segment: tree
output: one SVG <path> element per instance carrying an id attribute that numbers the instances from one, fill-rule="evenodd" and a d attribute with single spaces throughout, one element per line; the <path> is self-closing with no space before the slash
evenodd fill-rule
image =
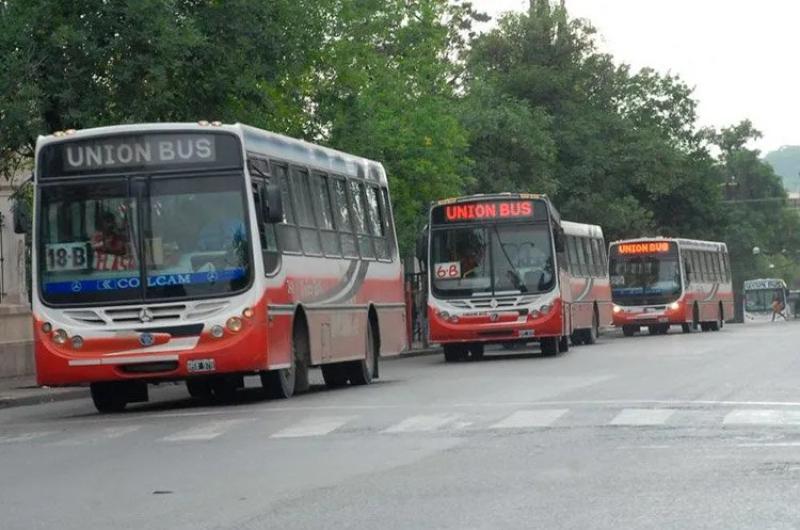
<path id="1" fill-rule="evenodd" d="M 199 119 L 244 120 L 282 132 L 303 134 L 308 122 L 304 109 L 311 64 L 317 59 L 322 39 L 322 11 L 313 0 L 280 0 L 265 2 L 238 0 L 219 2 L 212 0 L 144 0 L 133 2 L 114 2 L 41 0 L 36 2 L 10 0 L 0 4 L 0 99 L 0 163 L 7 176 L 19 157 L 29 158 L 37 135 L 64 129 L 143 121 L 195 121 Z"/>

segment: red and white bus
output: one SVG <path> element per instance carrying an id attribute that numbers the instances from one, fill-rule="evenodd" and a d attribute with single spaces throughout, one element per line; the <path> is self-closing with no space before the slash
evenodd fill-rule
<path id="1" fill-rule="evenodd" d="M 492 195 L 476 195 L 440 201 L 431 207 L 429 221 L 429 234 L 423 238 L 424 246 L 418 250 L 423 261 L 428 264 L 428 313 L 430 342 L 442 344 L 446 360 L 450 362 L 483 355 L 485 345 L 495 343 L 510 344 L 538 341 L 544 354 L 553 355 L 568 350 L 571 337 L 573 343 L 595 343 L 600 328 L 611 323 L 611 298 L 606 266 L 605 245 L 600 227 L 562 221 L 547 196 L 517 193 Z"/>
<path id="2" fill-rule="evenodd" d="M 320 366 L 327 385 L 366 384 L 378 375 L 378 356 L 396 354 L 407 346 L 403 285 L 386 175 L 380 163 L 243 125 L 199 124 L 146 124 L 61 132 L 37 139 L 33 236 L 33 307 L 38 384 L 56 386 L 88 384 L 99 411 L 118 411 L 129 403 L 148 400 L 147 384 L 185 379 L 191 395 L 230 399 L 247 375 L 259 375 L 271 395 L 284 398 L 307 389 L 309 366 Z"/>
<path id="3" fill-rule="evenodd" d="M 631 336 L 646 326 L 651 334 L 665 334 L 672 325 L 680 325 L 686 334 L 700 327 L 704 331 L 718 331 L 734 314 L 732 280 L 728 252 L 725 243 L 695 240 L 660 238 L 627 239 L 611 243 L 609 251 L 609 267 L 614 305 L 613 318 L 615 326 L 622 328 L 624 335 Z"/>

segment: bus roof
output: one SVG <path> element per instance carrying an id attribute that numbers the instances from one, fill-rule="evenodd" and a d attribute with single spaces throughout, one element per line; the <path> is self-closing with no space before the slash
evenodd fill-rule
<path id="1" fill-rule="evenodd" d="M 581 237 L 598 238 L 602 239 L 603 235 L 602 228 L 598 225 L 580 223 L 563 220 L 561 224 L 565 234 L 575 236 Z"/>
<path id="2" fill-rule="evenodd" d="M 675 242 L 681 249 L 694 250 L 717 251 L 722 250 L 727 252 L 727 245 L 723 242 L 719 242 L 678 238 L 671 238 L 659 236 L 657 237 L 646 237 L 622 240 L 611 242 L 610 245 L 614 245 L 632 243 L 639 243 L 655 241 Z"/>
<path id="3" fill-rule="evenodd" d="M 117 125 L 75 130 L 60 131 L 47 135 L 40 135 L 37 140 L 36 151 L 37 161 L 40 149 L 46 145 L 63 142 L 96 137 L 153 132 L 188 132 L 221 131 L 229 132 L 241 138 L 247 152 L 264 155 L 269 158 L 359 178 L 373 180 L 386 184 L 386 173 L 381 163 L 333 149 L 239 123 L 229 124 L 198 122 L 171 122 L 169 123 L 148 123 Z"/>

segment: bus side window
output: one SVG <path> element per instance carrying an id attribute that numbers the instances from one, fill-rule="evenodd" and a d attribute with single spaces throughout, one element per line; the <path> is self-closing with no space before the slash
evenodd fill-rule
<path id="1" fill-rule="evenodd" d="M 345 180 L 338 178 L 332 178 L 331 181 L 333 194 L 332 199 L 336 228 L 339 233 L 340 237 L 342 252 L 345 257 L 359 257 L 356 241 L 353 232 Z"/>
<path id="2" fill-rule="evenodd" d="M 578 266 L 579 276 L 586 276 L 588 268 L 587 258 L 584 251 L 583 238 L 576 237 L 575 240 L 576 249 L 577 249 Z"/>
<path id="3" fill-rule="evenodd" d="M 389 251 L 388 242 L 386 238 L 386 229 L 385 214 L 381 200 L 379 189 L 375 186 L 369 186 L 367 189 L 367 199 L 374 244 L 378 259 L 389 259 Z"/>
<path id="4" fill-rule="evenodd" d="M 295 202 L 297 223 L 299 228 L 301 244 L 303 250 L 306 254 L 318 256 L 322 254 L 320 238 L 320 235 L 317 229 L 315 218 L 313 211 L 308 179 L 309 175 L 307 169 L 293 167 L 291 185 Z"/>
<path id="5" fill-rule="evenodd" d="M 725 265 L 725 253 L 721 251 L 717 253 L 717 258 L 720 270 L 721 275 L 721 279 L 720 281 L 724 282 L 728 282 L 729 280 L 728 276 L 728 272 Z"/>
<path id="6" fill-rule="evenodd" d="M 715 278 L 715 282 L 723 282 L 723 273 L 720 267 L 719 252 L 710 253 L 710 257 L 713 265 Z"/>
<path id="7" fill-rule="evenodd" d="M 356 230 L 358 234 L 359 247 L 362 257 L 369 258 L 374 258 L 375 254 L 371 238 L 369 236 L 369 230 L 367 218 L 367 211 L 365 201 L 365 188 L 363 183 L 351 179 L 349 188 L 351 193 L 353 210 Z"/>
<path id="8" fill-rule="evenodd" d="M 694 280 L 693 273 L 694 275 L 694 268 L 691 262 L 691 251 L 683 251 L 682 255 L 683 255 L 684 272 L 686 281 L 687 284 L 691 284 Z"/>
<path id="9" fill-rule="evenodd" d="M 297 253 L 301 252 L 299 233 L 295 224 L 295 220 L 294 211 L 288 179 L 288 168 L 284 165 L 278 164 L 273 162 L 272 165 L 275 171 L 281 191 L 285 222 L 276 225 L 278 242 L 281 251 L 293 253 Z"/>
<path id="10" fill-rule="evenodd" d="M 699 253 L 701 260 L 702 276 L 704 281 L 707 282 L 713 281 L 713 279 L 710 265 L 710 261 L 708 258 L 708 251 L 700 251 Z"/>
<path id="11" fill-rule="evenodd" d="M 341 252 L 339 246 L 339 238 L 334 228 L 333 211 L 327 176 L 317 172 L 311 174 L 311 196 L 321 233 L 323 252 L 329 256 L 340 256 Z"/>
<path id="12" fill-rule="evenodd" d="M 598 274 L 597 266 L 599 262 L 592 247 L 592 239 L 588 238 L 584 238 L 583 240 L 585 252 L 587 257 L 587 261 L 589 264 L 587 272 L 589 276 L 597 276 Z"/>
<path id="13" fill-rule="evenodd" d="M 576 276 L 579 274 L 579 270 L 577 258 L 577 252 L 575 238 L 570 235 L 566 236 L 567 260 L 569 265 L 568 267 L 569 273 Z"/>

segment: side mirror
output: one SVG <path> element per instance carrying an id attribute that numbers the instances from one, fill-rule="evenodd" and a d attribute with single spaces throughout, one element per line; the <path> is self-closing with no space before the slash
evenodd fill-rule
<path id="1" fill-rule="evenodd" d="M 426 226 L 417 238 L 416 243 L 416 256 L 421 264 L 423 269 L 427 269 L 427 262 L 428 242 L 429 232 Z"/>
<path id="2" fill-rule="evenodd" d="M 554 243 L 555 249 L 557 253 L 561 253 L 566 250 L 564 233 L 562 228 L 559 226 L 554 226 L 553 231 Z"/>
<path id="3" fill-rule="evenodd" d="M 281 191 L 279 185 L 269 184 L 264 187 L 265 196 L 262 204 L 264 209 L 263 214 L 264 220 L 269 223 L 279 223 L 284 221 L 284 211 Z"/>
<path id="4" fill-rule="evenodd" d="M 20 202 L 17 202 L 13 208 L 13 229 L 16 234 L 25 234 L 31 232 L 31 218 L 28 206 L 24 205 Z"/>

